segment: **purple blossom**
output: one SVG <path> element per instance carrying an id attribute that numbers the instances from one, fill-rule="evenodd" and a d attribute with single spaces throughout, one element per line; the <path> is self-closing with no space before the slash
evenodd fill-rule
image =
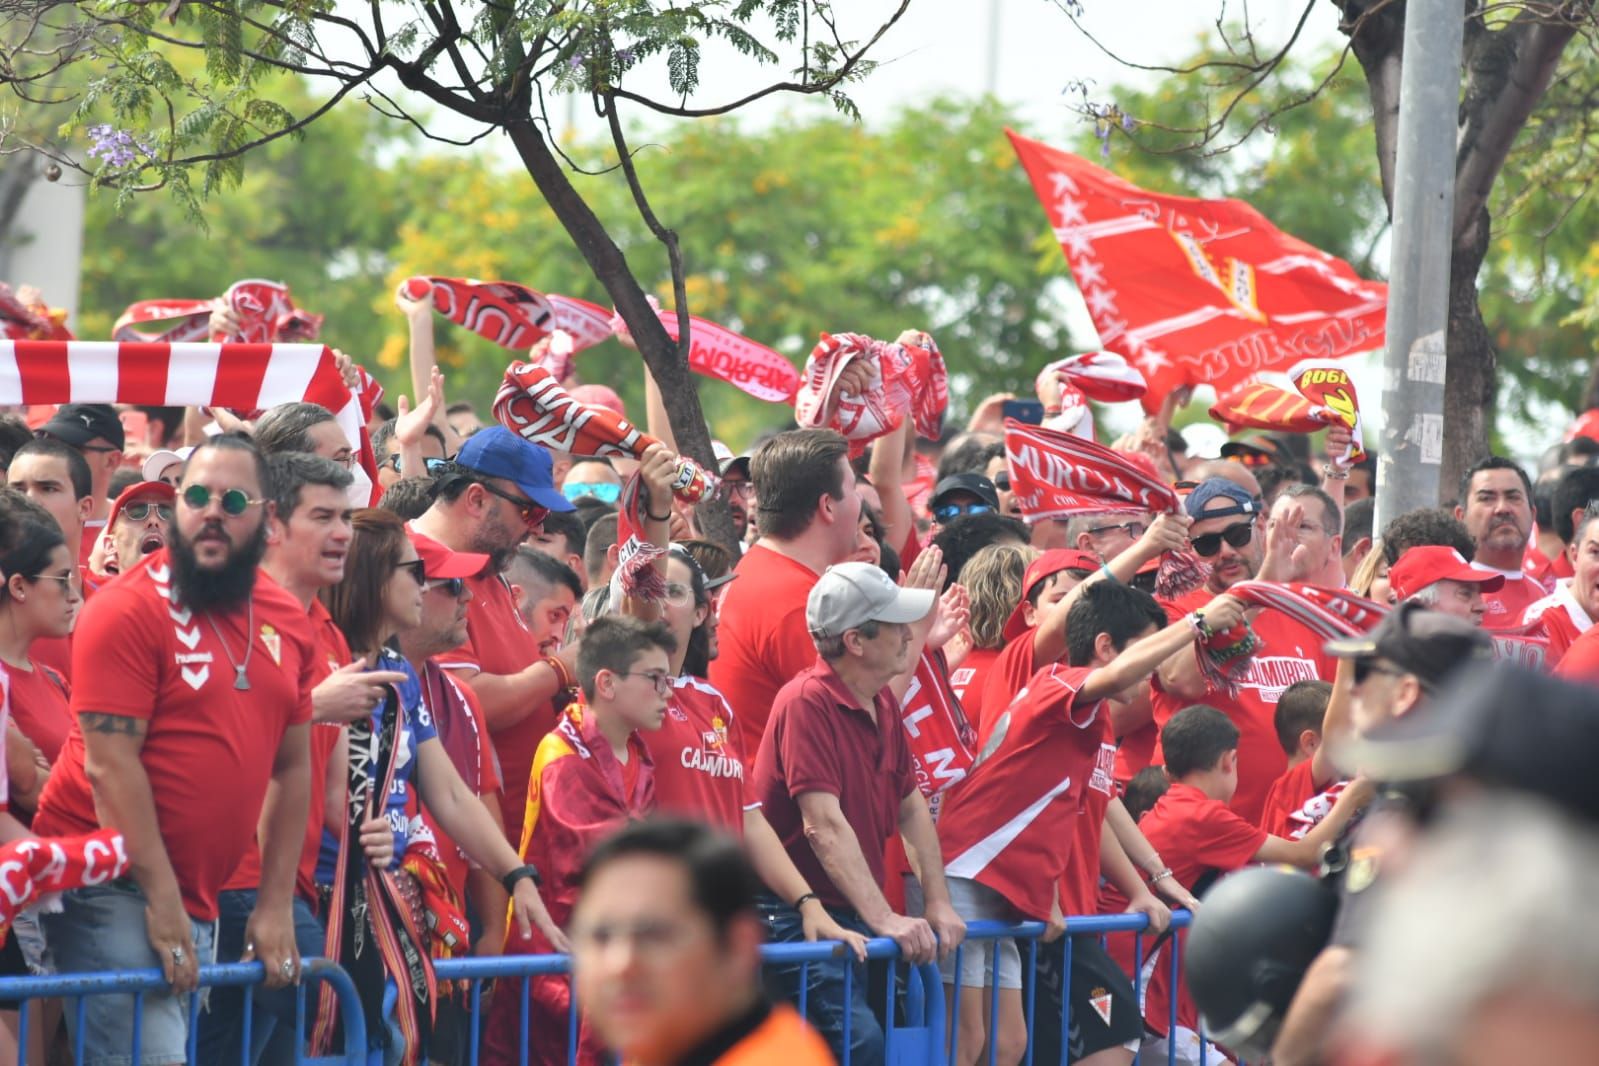
<path id="1" fill-rule="evenodd" d="M 570 70 L 577 71 L 583 68 L 586 58 L 582 55 L 573 55 L 567 62 Z"/>
<path id="2" fill-rule="evenodd" d="M 621 66 L 626 67 L 632 65 L 634 58 L 634 50 L 630 47 L 622 49 L 616 53 L 617 59 Z"/>
<path id="3" fill-rule="evenodd" d="M 147 157 L 152 155 L 151 149 L 135 139 L 129 131 L 116 128 L 106 124 L 89 127 L 86 131 L 94 142 L 88 153 L 89 157 L 103 159 L 107 166 L 116 169 L 126 168 L 134 164 L 140 155 Z"/>

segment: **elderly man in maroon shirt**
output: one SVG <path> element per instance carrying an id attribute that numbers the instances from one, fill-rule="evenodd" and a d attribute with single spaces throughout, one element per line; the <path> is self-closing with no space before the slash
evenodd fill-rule
<path id="1" fill-rule="evenodd" d="M 890 681 L 907 669 L 911 625 L 933 610 L 934 592 L 899 588 L 875 565 L 851 562 L 830 567 L 808 594 L 806 619 L 819 659 L 778 691 L 755 762 L 753 785 L 772 826 L 821 902 L 841 925 L 867 934 L 894 938 L 906 960 L 916 964 L 950 953 L 964 936 L 964 924 L 950 905 L 939 844 L 926 803 L 918 788 Z M 845 1012 L 850 1019 L 849 1060 L 857 1066 L 875 1066 L 883 1061 L 883 1031 L 865 1000 L 866 980 L 856 980 L 850 1002 L 843 1001 L 844 969 L 853 959 L 811 963 L 805 976 L 810 1017 L 842 1061 Z M 884 845 L 896 829 L 901 835 L 926 897 L 925 919 L 895 914 L 883 894 Z M 806 901 L 769 898 L 762 905 L 773 941 L 799 942 L 804 939 L 798 906 Z M 772 968 L 773 975 L 797 999 L 802 968 L 797 965 Z"/>

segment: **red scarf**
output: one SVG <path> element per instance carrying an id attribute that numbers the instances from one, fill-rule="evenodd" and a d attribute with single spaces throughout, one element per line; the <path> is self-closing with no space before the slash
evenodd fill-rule
<path id="1" fill-rule="evenodd" d="M 1220 397 L 1210 409 L 1210 417 L 1233 426 L 1285 432 L 1312 433 L 1332 425 L 1343 425 L 1351 431 L 1354 441 L 1341 461 L 1344 466 L 1364 459 L 1362 427 L 1355 388 L 1347 373 L 1338 368 L 1316 367 L 1303 371 L 1296 381 L 1297 394 L 1273 385 L 1257 382 L 1243 384 Z"/>
<path id="2" fill-rule="evenodd" d="M 1036 383 L 1040 384 L 1052 378 L 1075 389 L 1088 399 L 1104 403 L 1124 402 L 1141 398 L 1147 390 L 1147 384 L 1141 372 L 1118 353 L 1106 351 L 1094 351 L 1055 361 L 1046 365 L 1038 374 Z"/>
<path id="3" fill-rule="evenodd" d="M 74 335 L 65 327 L 66 311 L 62 309 L 52 309 L 41 303 L 24 303 L 7 284 L 0 282 L 0 339 L 31 340 L 72 340 Z"/>
<path id="4" fill-rule="evenodd" d="M 911 683 L 900 703 L 902 724 L 912 756 L 919 787 L 936 821 L 944 791 L 964 777 L 973 764 L 976 734 L 948 683 L 948 666 L 941 651 L 923 650 Z"/>
<path id="5" fill-rule="evenodd" d="M 922 333 L 925 345 L 890 343 L 853 333 L 824 334 L 808 358 L 801 385 L 795 397 L 795 420 L 800 427 L 833 427 L 850 441 L 852 453 L 859 454 L 868 442 L 897 428 L 908 415 L 918 434 L 930 440 L 939 438 L 948 401 L 947 373 L 941 354 L 931 338 Z M 858 396 L 840 394 L 838 382 L 843 372 L 856 361 L 864 361 L 871 374 L 866 393 Z"/>
<path id="6" fill-rule="evenodd" d="M 114 830 L 103 829 L 93 833 L 63 838 L 31 838 L 15 841 L 0 847 L 0 943 L 19 913 L 51 894 L 112 881 L 126 873 L 130 865 L 123 836 Z"/>
<path id="7" fill-rule="evenodd" d="M 234 282 L 220 298 L 240 319 L 240 333 L 213 338 L 221 342 L 254 344 L 307 342 L 316 339 L 324 318 L 295 307 L 287 285 L 257 278 Z M 209 339 L 209 322 L 213 300 L 146 300 L 131 304 L 115 322 L 112 337 L 119 341 L 165 343 L 204 341 Z M 163 329 L 152 332 L 135 327 L 160 322 L 170 323 Z"/>
<path id="8" fill-rule="evenodd" d="M 648 447 L 659 442 L 608 408 L 579 403 L 557 382 L 547 368 L 516 361 L 509 366 L 492 408 L 499 423 L 536 445 L 578 456 L 621 456 L 639 459 Z M 681 456 L 672 492 L 684 502 L 695 503 L 713 494 L 719 482 L 692 460 Z"/>
<path id="9" fill-rule="evenodd" d="M 1083 513 L 1171 513 L 1180 506 L 1175 491 L 1116 451 L 1075 435 L 1006 419 L 1004 439 L 1014 498 L 1029 521 L 1069 517 Z"/>
<path id="10" fill-rule="evenodd" d="M 779 353 L 713 321 L 690 314 L 690 370 L 734 386 L 754 398 L 770 402 L 792 404 L 799 385 L 799 375 L 790 361 Z M 676 311 L 662 309 L 653 297 L 649 297 L 650 304 L 668 335 L 675 341 L 680 340 Z M 618 314 L 611 317 L 611 324 L 617 336 L 630 336 L 626 323 Z"/>

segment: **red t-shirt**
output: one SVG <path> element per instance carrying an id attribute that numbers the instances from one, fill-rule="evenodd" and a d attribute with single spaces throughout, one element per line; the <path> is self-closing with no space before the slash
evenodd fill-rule
<path id="1" fill-rule="evenodd" d="M 424 704 L 431 715 L 441 743 L 463 781 L 474 794 L 495 802 L 500 783 L 494 769 L 493 745 L 471 686 L 456 681 L 431 660 L 424 664 L 423 691 Z M 469 858 L 437 822 L 425 805 L 418 804 L 420 816 L 435 840 L 436 849 L 450 883 L 459 897 L 465 900 L 467 876 L 472 866 Z"/>
<path id="2" fill-rule="evenodd" d="M 845 819 L 853 830 L 875 883 L 884 882 L 884 843 L 897 830 L 900 803 L 918 787 L 896 700 L 886 686 L 874 698 L 875 721 L 826 662 L 813 656 L 812 665 L 782 687 L 772 705 L 772 713 L 753 766 L 754 794 L 794 863 L 824 904 L 851 909 L 853 905 L 829 878 L 806 838 L 797 797 L 808 792 L 824 792 L 837 797 Z"/>
<path id="3" fill-rule="evenodd" d="M 1100 744 L 1093 769 L 1085 780 L 1074 825 L 1074 840 L 1065 873 L 1060 882 L 1062 915 L 1093 913 L 1098 900 L 1101 868 L 1100 849 L 1107 808 L 1117 792 L 1114 774 L 1117 748 L 1114 744 L 1108 706 L 1099 716 Z"/>
<path id="4" fill-rule="evenodd" d="M 36 746 L 52 765 L 56 762 L 73 724 L 73 717 L 70 711 L 70 687 L 61 675 L 38 661 L 30 653 L 29 660 L 33 670 L 6 667 L 10 680 L 11 719 L 21 733 Z"/>
<path id="5" fill-rule="evenodd" d="M 973 648 L 959 666 L 949 673 L 949 685 L 962 707 L 968 719 L 979 735 L 983 735 L 983 693 L 992 669 L 1002 653 L 1003 648 Z"/>
<path id="6" fill-rule="evenodd" d="M 1300 840 L 1331 812 L 1332 805 L 1347 783 L 1336 779 L 1324 787 L 1317 787 L 1312 772 L 1312 759 L 1306 759 L 1291 767 L 1273 784 L 1267 798 L 1260 826 L 1269 834 L 1287 839 Z"/>
<path id="7" fill-rule="evenodd" d="M 734 715 L 721 693 L 704 681 L 687 675 L 676 677 L 660 730 L 640 733 L 655 764 L 656 796 L 660 811 L 694 818 L 742 838 L 744 813 L 752 804 L 743 758 L 733 727 Z"/>
<path id="8" fill-rule="evenodd" d="M 819 575 L 800 563 L 758 543 L 750 548 L 736 566 L 739 579 L 728 586 L 720 607 L 718 635 L 720 653 L 709 667 L 709 682 L 722 693 L 733 710 L 739 751 L 757 751 L 772 711 L 775 696 L 786 683 L 816 662 L 815 646 L 805 622 L 806 600 Z"/>
<path id="9" fill-rule="evenodd" d="M 467 609 L 468 640 L 463 646 L 436 658 L 444 668 L 470 669 L 497 676 L 516 675 L 540 658 L 539 647 L 522 619 L 508 585 L 499 574 L 485 573 L 466 579 L 473 595 Z M 499 764 L 499 777 L 502 784 L 500 803 L 508 837 L 514 838 L 520 829 L 526 801 L 529 777 L 537 747 L 557 722 L 557 709 L 547 700 L 515 724 L 490 731 Z"/>
<path id="10" fill-rule="evenodd" d="M 1283 693 L 1294 681 L 1333 678 L 1336 662 L 1322 651 L 1324 638 L 1279 612 L 1269 609 L 1258 612 L 1250 624 L 1263 644 L 1251 660 L 1247 672 L 1238 684 L 1238 698 L 1230 699 L 1225 693 L 1213 690 L 1199 700 L 1180 700 L 1154 685 L 1152 703 L 1155 726 L 1162 728 L 1178 710 L 1195 703 L 1207 703 L 1225 712 L 1239 730 L 1239 783 L 1230 808 L 1251 824 L 1258 824 L 1270 786 L 1287 769 L 1287 758 L 1276 736 L 1275 708 Z M 1209 602 L 1214 594 L 1202 588 L 1164 605 L 1172 621 Z M 1156 765 L 1164 762 L 1158 743 L 1151 759 Z M 1197 647 L 1187 653 L 1197 655 Z"/>
<path id="11" fill-rule="evenodd" d="M 978 720 L 979 746 L 986 743 L 990 727 L 988 723 L 1000 716 L 1019 692 L 1026 687 L 1036 672 L 1034 662 L 1036 627 L 1030 627 L 1008 642 L 990 667 L 984 684 Z"/>
<path id="12" fill-rule="evenodd" d="M 62 637 L 47 637 L 34 640 L 29 646 L 28 653 L 31 660 L 36 664 L 47 666 L 63 678 L 70 681 L 72 660 L 73 634 Z M 81 626 L 81 613 L 77 625 Z"/>
<path id="13" fill-rule="evenodd" d="M 1555 669 L 1555 674 L 1572 681 L 1599 684 L 1599 627 L 1591 627 L 1573 641 Z M 13 674 L 13 685 L 17 675 Z"/>
<path id="14" fill-rule="evenodd" d="M 155 552 L 96 596 L 80 618 L 74 644 L 78 667 L 71 704 L 75 717 L 87 712 L 121 715 L 147 721 L 148 729 L 140 756 L 151 786 L 158 824 L 190 915 L 204 921 L 217 917 L 217 892 L 251 846 L 275 758 L 286 728 L 310 721 L 312 680 L 318 661 L 303 607 L 266 575 L 257 573 L 251 614 L 242 607 L 209 615 L 173 606 L 167 551 Z M 85 749 L 80 726 L 75 723 L 42 797 L 33 828 L 42 836 L 79 834 L 101 828 L 84 766 Z M 228 653 L 240 660 L 249 651 L 249 690 L 236 690 Z"/>
<path id="15" fill-rule="evenodd" d="M 1176 782 L 1168 790 L 1138 824 L 1142 832 L 1173 873 L 1177 881 L 1191 892 L 1201 876 L 1212 870 L 1229 872 L 1250 863 L 1267 839 L 1267 833 L 1191 785 Z M 1157 1033 L 1165 1034 L 1171 1015 L 1170 966 L 1163 949 L 1153 968 L 1145 1006 L 1145 1020 Z M 1178 991 L 1178 1024 L 1198 1030 L 1197 1012 L 1183 984 Z M 1185 945 L 1185 929 L 1178 934 Z"/>
<path id="16" fill-rule="evenodd" d="M 1593 627 L 1593 621 L 1571 592 L 1571 581 L 1562 581 L 1554 592 L 1528 606 L 1521 618 L 1521 624 L 1535 627 L 1532 631 L 1545 637 L 1548 642 L 1547 662 L 1551 668 L 1558 666 L 1569 648 L 1585 633 Z"/>
<path id="17" fill-rule="evenodd" d="M 1551 590 L 1521 571 L 1506 571 L 1494 569 L 1494 573 L 1501 574 L 1505 579 L 1503 586 L 1497 592 L 1483 592 L 1485 608 L 1482 624 L 1484 628 L 1492 630 L 1514 628 L 1520 625 L 1520 620 L 1526 609 L 1549 594 Z"/>
<path id="18" fill-rule="evenodd" d="M 1050 915 L 1054 884 L 1065 872 L 1074 837 L 1072 831 L 1089 777 L 1094 772 L 1104 732 L 1104 701 L 1077 707 L 1075 697 L 1092 670 L 1054 665 L 1040 669 L 993 722 L 984 745 L 989 754 L 946 794 L 938 828 L 947 875 L 975 880 L 1004 896 L 1022 915 L 1045 921 Z"/>

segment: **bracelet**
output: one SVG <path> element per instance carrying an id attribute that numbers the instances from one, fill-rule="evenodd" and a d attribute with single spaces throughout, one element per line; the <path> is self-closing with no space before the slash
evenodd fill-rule
<path id="1" fill-rule="evenodd" d="M 574 687 L 574 680 L 564 662 L 554 655 L 543 656 L 541 661 L 550 667 L 557 674 L 557 691 Z"/>
<path id="2" fill-rule="evenodd" d="M 1100 569 L 1106 579 L 1114 583 L 1120 583 L 1120 581 L 1110 569 L 1107 563 L 1102 562 Z"/>
<path id="3" fill-rule="evenodd" d="M 1342 468 L 1329 464 L 1323 464 L 1322 469 L 1322 474 L 1324 478 L 1332 480 L 1347 480 L 1350 476 L 1350 470 L 1347 468 Z"/>
<path id="4" fill-rule="evenodd" d="M 814 892 L 807 892 L 798 898 L 793 904 L 793 909 L 797 912 L 802 908 L 805 903 L 813 899 L 819 900 L 818 895 Z"/>
<path id="5" fill-rule="evenodd" d="M 535 865 L 529 864 L 524 864 L 513 869 L 504 875 L 501 881 L 502 885 L 507 893 L 514 894 L 516 884 L 522 880 L 527 879 L 531 880 L 536 887 L 540 885 L 542 878 Z"/>
<path id="6" fill-rule="evenodd" d="M 1205 622 L 1202 610 L 1196 610 L 1188 615 L 1186 620 L 1199 638 L 1207 641 L 1214 636 L 1214 632 L 1209 625 Z"/>
<path id="7" fill-rule="evenodd" d="M 1168 866 L 1149 878 L 1149 884 L 1153 885 L 1160 880 L 1175 877 L 1173 872 Z"/>
<path id="8" fill-rule="evenodd" d="M 670 520 L 671 516 L 670 510 L 667 516 L 657 516 L 650 512 L 645 507 L 644 514 L 648 519 L 659 522 L 666 522 Z"/>

